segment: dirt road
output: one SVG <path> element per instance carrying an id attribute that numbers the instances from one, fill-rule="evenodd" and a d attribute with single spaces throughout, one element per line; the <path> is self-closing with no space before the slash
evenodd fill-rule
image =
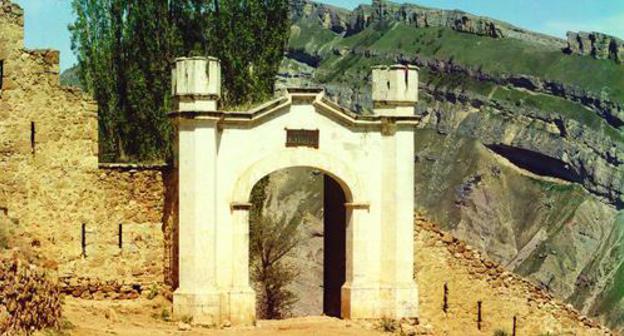
<path id="1" fill-rule="evenodd" d="M 170 303 L 163 299 L 126 301 L 97 301 L 76 299 L 67 297 L 64 306 L 64 315 L 71 326 L 65 332 L 70 335 L 87 335 L 91 336 L 110 335 L 138 336 L 181 335 L 194 336 L 204 335 L 227 336 L 331 336 L 335 335 L 370 336 L 379 336 L 385 334 L 374 329 L 370 326 L 366 327 L 360 324 L 333 318 L 317 316 L 297 318 L 278 321 L 258 321 L 257 327 L 236 327 L 217 329 L 213 329 L 201 327 L 192 327 L 188 330 L 182 332 L 180 322 L 166 322 L 165 318 L 170 310 Z"/>

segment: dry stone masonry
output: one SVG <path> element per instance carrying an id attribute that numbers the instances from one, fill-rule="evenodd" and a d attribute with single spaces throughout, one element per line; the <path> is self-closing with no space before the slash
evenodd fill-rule
<path id="1" fill-rule="evenodd" d="M 594 321 L 582 315 L 571 306 L 561 303 L 544 290 L 510 272 L 500 265 L 490 260 L 475 248 L 459 240 L 449 233 L 441 230 L 435 225 L 419 215 L 416 218 L 415 249 L 415 277 L 420 286 L 421 299 L 421 324 L 431 326 L 437 334 L 455 335 L 458 330 L 462 330 L 466 335 L 493 335 L 497 331 L 503 331 L 510 335 L 610 335 L 611 332 Z"/>
<path id="2" fill-rule="evenodd" d="M 172 234 L 174 217 L 169 215 L 175 207 L 167 183 L 170 175 L 164 166 L 98 165 L 98 139 L 97 106 L 88 96 L 77 89 L 61 87 L 59 83 L 59 52 L 51 50 L 28 50 L 23 47 L 23 12 L 17 5 L 5 0 L 0 0 L 0 61 L 2 65 L 2 87 L 0 92 L 0 210 L 11 219 L 9 229 L 32 241 L 36 251 L 50 259 L 49 265 L 63 278 L 84 279 L 85 287 L 94 281 L 104 282 L 113 280 L 130 285 L 149 287 L 152 283 L 172 283 L 172 250 L 165 237 Z M 120 224 L 123 229 L 123 246 L 119 247 Z"/>

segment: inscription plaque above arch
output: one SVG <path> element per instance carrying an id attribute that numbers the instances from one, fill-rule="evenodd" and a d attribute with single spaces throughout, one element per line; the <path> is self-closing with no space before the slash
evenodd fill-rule
<path id="1" fill-rule="evenodd" d="M 293 129 L 286 129 L 286 147 L 309 147 L 317 149 L 319 148 L 319 130 Z"/>

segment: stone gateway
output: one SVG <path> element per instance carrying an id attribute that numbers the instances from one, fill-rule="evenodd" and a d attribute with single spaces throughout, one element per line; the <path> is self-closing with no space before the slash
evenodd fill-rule
<path id="1" fill-rule="evenodd" d="M 241 112 L 217 111 L 217 104 L 220 94 L 220 62 L 216 58 L 177 58 L 173 72 L 172 87 L 176 109 L 170 115 L 177 129 L 177 152 L 175 165 L 179 178 L 179 286 L 174 295 L 174 313 L 178 316 L 192 316 L 196 323 L 219 325 L 227 321 L 237 325 L 253 324 L 255 320 L 255 294 L 249 283 L 249 224 L 250 196 L 253 186 L 263 177 L 277 170 L 292 167 L 308 167 L 320 170 L 337 182 L 344 193 L 346 251 L 344 282 L 340 291 L 340 316 L 344 318 L 418 317 L 418 291 L 413 272 L 414 252 L 414 201 L 413 180 L 414 126 L 418 120 L 413 114 L 418 92 L 418 76 L 416 67 L 400 65 L 373 68 L 373 96 L 375 107 L 373 115 L 358 115 L 329 101 L 319 89 L 288 89 L 284 95 L 249 111 Z"/>

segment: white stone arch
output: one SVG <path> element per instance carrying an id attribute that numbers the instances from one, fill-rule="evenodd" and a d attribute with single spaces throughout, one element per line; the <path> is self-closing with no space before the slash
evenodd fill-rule
<path id="1" fill-rule="evenodd" d="M 170 115 L 177 129 L 177 150 L 175 164 L 178 174 L 179 211 L 178 215 L 179 285 L 174 294 L 174 313 L 178 316 L 191 315 L 197 323 L 218 325 L 227 321 L 233 324 L 253 324 L 255 317 L 255 294 L 249 284 L 249 201 L 252 188 L 262 178 L 277 170 L 292 167 L 309 167 L 321 170 L 335 180 L 342 188 L 346 198 L 346 259 L 345 282 L 340 289 L 341 306 L 340 313 L 343 318 L 418 317 L 418 291 L 413 277 L 414 155 L 414 129 L 419 119 L 413 115 L 413 106 L 417 99 L 417 72 L 415 68 L 403 66 L 378 67 L 373 70 L 373 95 L 375 110 L 374 115 L 358 115 L 326 99 L 321 89 L 290 89 L 281 97 L 248 111 L 220 111 L 216 109 L 220 88 L 220 62 L 213 58 L 183 58 L 176 61 L 172 82 L 175 110 Z"/>
<path id="2" fill-rule="evenodd" d="M 351 168 L 343 161 L 329 154 L 304 148 L 287 148 L 278 150 L 251 164 L 238 179 L 232 191 L 231 199 L 236 203 L 241 203 L 248 202 L 252 189 L 260 179 L 274 172 L 284 169 L 298 167 L 304 167 L 317 169 L 330 176 L 341 186 L 346 198 L 349 203 L 366 203 L 367 195 L 362 184 Z"/>

